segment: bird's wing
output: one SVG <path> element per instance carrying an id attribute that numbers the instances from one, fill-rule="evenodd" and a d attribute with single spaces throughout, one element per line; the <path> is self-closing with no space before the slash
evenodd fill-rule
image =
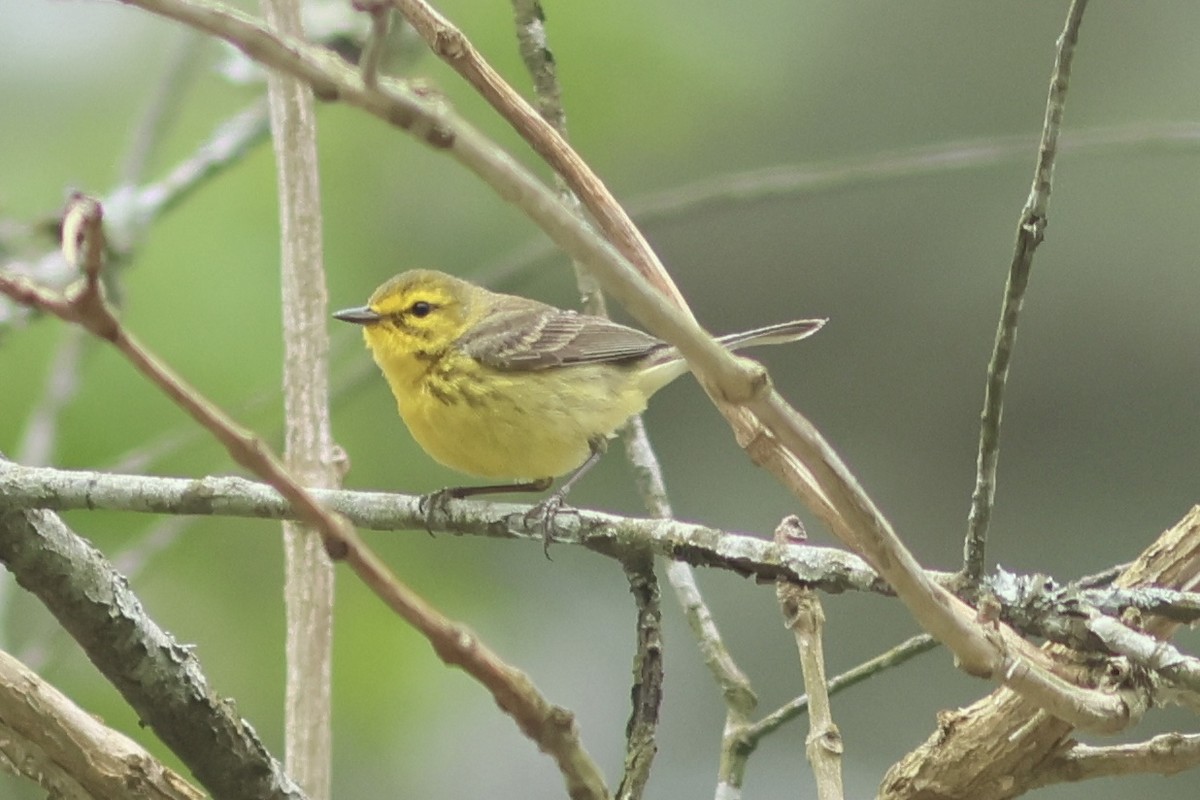
<path id="1" fill-rule="evenodd" d="M 529 305 L 527 301 L 518 306 L 501 303 L 458 341 L 458 346 L 467 354 L 487 365 L 501 370 L 537 370 L 564 365 L 622 361 L 638 359 L 666 346 L 662 341 L 646 333 L 611 321 L 605 318 L 561 310 L 545 304 Z"/>

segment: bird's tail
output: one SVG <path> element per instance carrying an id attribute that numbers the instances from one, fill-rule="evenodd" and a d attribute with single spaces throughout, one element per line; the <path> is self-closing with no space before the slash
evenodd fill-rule
<path id="1" fill-rule="evenodd" d="M 824 319 L 802 319 L 767 326 L 748 331 L 725 335 L 717 338 L 718 342 L 730 350 L 736 350 L 746 347 L 787 343 L 805 338 L 817 332 L 828 321 Z"/>
<path id="2" fill-rule="evenodd" d="M 808 337 L 820 329 L 827 320 L 823 319 L 804 319 L 776 324 L 748 331 L 718 337 L 717 341 L 731 350 L 760 345 L 787 343 Z M 642 392 L 648 397 L 687 371 L 687 365 L 675 347 L 664 347 L 639 371 L 638 380 Z"/>

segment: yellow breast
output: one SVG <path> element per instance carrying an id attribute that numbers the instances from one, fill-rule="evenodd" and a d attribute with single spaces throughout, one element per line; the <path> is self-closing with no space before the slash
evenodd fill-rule
<path id="1" fill-rule="evenodd" d="M 582 365 L 535 371 L 501 371 L 489 368 L 458 354 L 432 361 L 419 361 L 406 356 L 403 363 L 380 364 L 396 399 L 400 414 L 414 438 L 431 457 L 448 467 L 477 477 L 506 480 L 529 480 L 563 475 L 583 463 L 589 454 L 589 439 L 610 435 L 631 416 L 645 409 L 645 401 L 632 369 L 603 365 Z"/>

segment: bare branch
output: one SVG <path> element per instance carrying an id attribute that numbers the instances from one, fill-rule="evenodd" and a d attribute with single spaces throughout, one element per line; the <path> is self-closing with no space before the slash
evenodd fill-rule
<path id="1" fill-rule="evenodd" d="M 186 83 L 194 75 L 197 58 L 203 38 L 193 31 L 180 31 L 174 48 L 143 114 L 135 129 L 120 172 L 120 183 L 128 187 L 142 182 L 147 167 L 170 124 L 177 117 L 175 113 L 186 94 Z"/>
<path id="2" fill-rule="evenodd" d="M 621 557 L 648 545 L 657 555 L 771 581 L 781 577 L 833 592 L 850 590 L 888 593 L 888 586 L 858 557 L 835 548 L 793 545 L 781 547 L 758 536 L 729 532 L 673 519 L 638 519 L 581 509 L 558 517 L 559 542 L 580 544 L 608 556 Z M 50 510 L 103 509 L 159 514 L 215 515 L 277 520 L 297 517 L 297 513 L 273 486 L 230 476 L 185 479 L 31 467 L 0 461 L 0 508 L 42 508 Z M 319 504 L 347 518 L 358 527 L 382 531 L 408 530 L 424 532 L 426 516 L 419 507 L 420 496 L 372 492 L 315 489 L 310 492 Z M 435 531 L 542 542 L 542 532 L 526 529 L 523 519 L 528 506 L 467 500 L 452 500 L 438 517 Z M 740 697 L 749 688 L 735 681 L 721 684 L 726 694 Z M 931 579 L 946 583 L 952 575 L 934 573 Z"/>
<path id="3" fill-rule="evenodd" d="M 1028 282 L 1034 253 L 1044 237 L 1054 164 L 1057 154 L 1066 96 L 1079 29 L 1088 0 L 1073 0 L 1058 46 L 1050 87 L 1036 168 L 1030 193 L 1018 222 L 1015 250 L 1010 267 L 992 355 L 988 367 L 978 452 L 976 481 L 971 501 L 964 551 L 963 575 L 971 583 L 979 582 L 985 568 L 987 535 L 995 494 L 1000 431 L 1005 390 L 1017 330 L 1018 318 Z"/>
<path id="4" fill-rule="evenodd" d="M 1170 775 L 1200 766 L 1200 734 L 1167 733 L 1139 743 L 1098 747 L 1076 744 L 1050 760 L 1039 773 L 1037 780 L 1030 789 L 1064 782 L 1074 782 L 1098 778 L 1150 773 Z"/>
<path id="5" fill-rule="evenodd" d="M 652 554 L 647 548 L 623 560 L 623 566 L 637 607 L 636 646 L 631 694 L 633 705 L 626 729 L 627 742 L 623 775 L 614 797 L 620 800 L 636 800 L 642 796 L 657 749 L 656 737 L 663 692 L 663 650 L 660 595 Z"/>
<path id="6" fill-rule="evenodd" d="M 1200 658 L 1185 655 L 1170 643 L 1157 640 L 1153 637 L 1139 632 L 1109 617 L 1096 613 L 1087 622 L 1087 626 L 1111 651 L 1127 657 L 1134 663 L 1154 672 L 1169 683 L 1193 693 L 1200 693 Z"/>
<path id="7" fill-rule="evenodd" d="M 779 198 L 811 197 L 857 187 L 896 182 L 915 177 L 980 169 L 1026 157 L 1030 149 L 1038 145 L 1036 136 L 1005 136 L 952 141 L 817 163 L 783 164 L 712 176 L 686 184 L 633 197 L 627 202 L 630 212 L 642 227 L 695 216 L 705 211 L 772 201 Z M 1061 134 L 1059 154 L 1073 153 L 1083 155 L 1137 152 L 1195 152 L 1200 144 L 1200 123 L 1183 122 L 1095 127 Z M 510 252 L 482 265 L 477 273 L 499 282 L 559 252 L 556 245 L 539 236 Z"/>
<path id="8" fill-rule="evenodd" d="M 938 641 L 928 634 L 920 634 L 851 669 L 832 678 L 828 683 L 828 692 L 831 696 L 862 682 L 886 670 L 902 665 L 909 660 L 938 646 Z M 761 737 L 772 732 L 798 715 L 807 711 L 809 706 L 809 698 L 806 693 L 791 701 L 744 730 L 741 735 L 747 748 L 754 748 Z"/>
<path id="9" fill-rule="evenodd" d="M 283 384 L 286 435 L 284 456 L 288 471 L 309 486 L 333 487 L 339 484 L 329 417 L 327 303 L 325 284 L 315 110 L 312 93 L 307 84 L 281 72 L 268 72 L 268 97 L 276 166 L 281 235 L 281 271 L 284 351 Z M 334 572 L 318 531 L 285 521 L 283 525 L 286 625 L 285 764 L 313 800 L 329 800 L 332 782 L 332 659 Z M 262 0 L 263 13 L 272 30 L 298 37 L 304 37 L 299 0 Z"/>
<path id="10" fill-rule="evenodd" d="M 970 797 L 974 800 L 1005 800 L 1021 795 L 1039 781 L 1039 767 L 1063 749 L 1073 732 L 1070 725 L 1045 713 L 1027 699 L 1003 687 L 966 708 L 941 712 L 937 729 L 926 742 L 891 768 L 883 781 L 879 795 L 884 800 L 915 797 Z M 1200 506 L 1196 507 L 1145 549 L 1136 561 L 1126 567 L 1117 581 L 1118 588 L 1131 589 L 1156 585 L 1177 590 L 1192 590 L 1200 579 Z M 1113 679 L 1096 666 L 1080 662 L 1079 655 L 1056 644 L 1043 648 L 1065 674 L 1078 674 L 1078 680 L 1103 685 Z M 1168 638 L 1179 623 L 1150 615 L 1142 620 L 1147 633 L 1159 638 Z"/>
<path id="11" fill-rule="evenodd" d="M 844 796 L 841 766 L 844 744 L 841 734 L 833 719 L 826 679 L 822 635 L 825 619 L 819 600 L 813 589 L 785 582 L 778 582 L 777 593 L 785 624 L 793 633 L 800 656 L 804 683 L 809 701 L 809 732 L 806 742 L 806 754 L 813 769 L 820 800 L 841 800 Z M 780 544 L 803 537 L 803 527 L 798 517 L 784 518 L 775 533 L 775 541 Z"/>
<path id="12" fill-rule="evenodd" d="M 36 404 L 26 423 L 22 437 L 15 454 L 16 459 L 21 463 L 36 465 L 50 464 L 57 445 L 58 420 L 62 411 L 76 395 L 79 378 L 79 366 L 88 340 L 80 328 L 72 326 L 62 331 L 62 337 L 47 370 L 41 398 Z"/>
<path id="13" fill-rule="evenodd" d="M 22 587 L 35 594 L 84 649 L 89 658 L 122 695 L 139 716 L 184 763 L 217 800 L 231 800 L 248 796 L 284 800 L 302 800 L 306 797 L 262 744 L 249 724 L 234 713 L 234 707 L 211 688 L 193 652 L 180 644 L 148 618 L 125 578 L 114 570 L 101 554 L 66 527 L 58 516 L 47 511 L 0 510 L 0 559 Z"/>
<path id="14" fill-rule="evenodd" d="M 423 0 L 392 0 L 397 8 L 424 39 L 432 51 L 458 72 L 506 119 L 567 183 L 595 219 L 605 236 L 632 264 L 647 282 L 679 309 L 687 311 L 686 302 L 641 233 L 600 179 L 549 122 L 544 119 L 492 68 L 461 31 Z"/>
<path id="15" fill-rule="evenodd" d="M 120 732 L 107 727 L 10 655 L 0 651 L 0 755 L 27 777 L 49 790 L 51 796 L 83 800 L 201 800 L 205 795 Z"/>

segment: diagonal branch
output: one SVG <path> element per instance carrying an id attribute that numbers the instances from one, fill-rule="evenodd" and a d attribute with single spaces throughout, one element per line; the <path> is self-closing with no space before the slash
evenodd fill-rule
<path id="1" fill-rule="evenodd" d="M 0 652 L 0 758 L 49 791 L 49 796 L 71 800 L 202 800 L 205 795 L 126 736 L 106 726 L 8 653 Z"/>
<path id="2" fill-rule="evenodd" d="M 680 309 L 687 309 L 685 300 L 640 231 L 602 181 L 568 144 L 565 138 L 498 74 L 460 30 L 423 0 L 391 0 L 438 57 L 442 58 L 474 87 L 566 182 L 583 203 L 609 241 L 630 261 L 648 283 Z"/>
<path id="3" fill-rule="evenodd" d="M 217 800 L 252 797 L 276 800 L 302 800 L 306 797 L 259 740 L 252 727 L 235 713 L 234 707 L 211 688 L 192 649 L 180 645 L 148 617 L 126 581 L 99 552 L 69 529 L 56 514 L 44 511 L 0 509 L 0 560 L 22 586 L 40 599 L 143 720 L 184 763 Z"/>
<path id="4" fill-rule="evenodd" d="M 263 441 L 237 424 L 148 351 L 121 324 L 105 301 L 100 281 L 103 253 L 102 208 L 93 198 L 76 197 L 63 222 L 64 253 L 68 261 L 80 264 L 86 276 L 81 287 L 64 297 L 23 279 L 0 273 L 0 293 L 82 326 L 93 334 L 115 345 L 134 366 L 225 446 L 233 460 L 265 479 L 296 508 L 300 519 L 318 531 L 330 558 L 343 560 L 385 604 L 426 637 L 441 659 L 460 667 L 490 690 L 500 707 L 512 716 L 524 733 L 556 760 L 573 799 L 608 797 L 601 772 L 581 745 L 572 714 L 546 701 L 526 675 L 505 663 L 480 641 L 439 612 L 404 585 L 362 541 L 342 517 L 322 506 L 291 477 Z"/>

